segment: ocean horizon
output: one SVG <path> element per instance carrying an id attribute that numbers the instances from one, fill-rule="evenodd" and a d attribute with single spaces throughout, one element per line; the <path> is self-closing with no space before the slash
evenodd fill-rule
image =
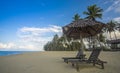
<path id="1" fill-rule="evenodd" d="M 6 56 L 13 55 L 22 54 L 28 52 L 36 52 L 34 51 L 0 51 L 0 56 Z"/>

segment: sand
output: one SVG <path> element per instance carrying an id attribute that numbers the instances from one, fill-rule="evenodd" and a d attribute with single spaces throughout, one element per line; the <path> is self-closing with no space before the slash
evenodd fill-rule
<path id="1" fill-rule="evenodd" d="M 76 51 L 72 52 L 60 52 L 54 51 L 56 52 L 32 52 L 18 55 L 4 56 L 0 56 L 0 73 L 116 73 L 120 73 L 120 52 L 101 52 L 100 57 L 100 59 L 108 62 L 109 63 L 105 64 L 105 69 L 100 69 L 100 67 L 98 66 L 94 66 L 91 64 L 80 64 L 80 70 L 81 71 L 77 72 L 75 68 L 70 65 L 72 64 L 68 64 L 64 63 L 62 57 L 75 56 L 77 52 Z M 89 57 L 90 53 L 91 52 L 86 52 L 84 53 L 88 56 L 85 57 Z"/>

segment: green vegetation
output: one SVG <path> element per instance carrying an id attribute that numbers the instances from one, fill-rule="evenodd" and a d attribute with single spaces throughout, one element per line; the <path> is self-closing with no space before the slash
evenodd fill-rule
<path id="1" fill-rule="evenodd" d="M 79 14 L 75 14 L 73 18 L 74 21 L 81 19 L 80 18 Z"/>
<path id="2" fill-rule="evenodd" d="M 102 18 L 102 11 L 104 10 L 99 7 L 98 8 L 96 4 L 93 5 L 89 6 L 88 5 L 87 11 L 86 11 L 82 13 L 88 16 L 86 17 L 87 19 L 96 20 L 96 18 Z"/>
<path id="3" fill-rule="evenodd" d="M 47 51 L 74 51 L 79 49 L 80 47 L 80 42 L 79 41 L 73 42 L 72 43 L 72 39 L 68 38 L 67 39 L 64 35 L 60 37 L 59 38 L 57 34 L 55 35 L 54 36 L 53 40 L 49 42 L 44 46 L 44 50 Z"/>
<path id="4" fill-rule="evenodd" d="M 117 27 L 117 23 L 111 20 L 111 21 L 107 23 L 106 31 L 110 34 L 110 39 L 112 39 L 111 34 L 111 32 L 114 32 L 115 38 L 117 39 L 115 32 L 115 31 Z"/>

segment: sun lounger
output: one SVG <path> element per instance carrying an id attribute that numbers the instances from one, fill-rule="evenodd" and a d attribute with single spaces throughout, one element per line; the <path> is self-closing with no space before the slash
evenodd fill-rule
<path id="1" fill-rule="evenodd" d="M 100 60 L 98 57 L 100 53 L 101 49 L 94 49 L 91 54 L 89 58 L 87 59 L 70 59 L 67 61 L 72 63 L 72 66 L 75 66 L 78 72 L 79 70 L 79 63 L 88 63 L 88 64 L 92 63 L 94 67 L 96 64 L 101 66 L 102 69 L 104 69 L 104 63 L 108 63 L 107 62 Z"/>
<path id="2" fill-rule="evenodd" d="M 77 57 L 65 57 L 61 58 L 64 59 L 64 62 L 68 63 L 68 60 L 71 59 L 84 59 L 86 55 L 84 54 L 80 51 L 79 51 L 76 56 Z"/>

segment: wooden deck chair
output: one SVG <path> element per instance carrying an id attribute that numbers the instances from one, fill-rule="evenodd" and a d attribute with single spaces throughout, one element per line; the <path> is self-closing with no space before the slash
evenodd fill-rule
<path id="1" fill-rule="evenodd" d="M 104 63 L 108 63 L 107 62 L 100 60 L 98 57 L 101 51 L 101 49 L 93 49 L 93 50 L 89 58 L 87 59 L 70 59 L 67 61 L 72 63 L 72 66 L 76 66 L 77 71 L 79 71 L 79 63 L 83 63 L 84 62 L 89 64 L 92 63 L 94 67 L 96 64 L 101 66 L 102 69 L 104 69 Z"/>
<path id="2" fill-rule="evenodd" d="M 86 55 L 81 52 L 81 50 L 79 50 L 76 56 L 77 57 L 65 57 L 61 58 L 65 61 L 64 62 L 68 63 L 68 60 L 71 59 L 84 59 Z"/>

